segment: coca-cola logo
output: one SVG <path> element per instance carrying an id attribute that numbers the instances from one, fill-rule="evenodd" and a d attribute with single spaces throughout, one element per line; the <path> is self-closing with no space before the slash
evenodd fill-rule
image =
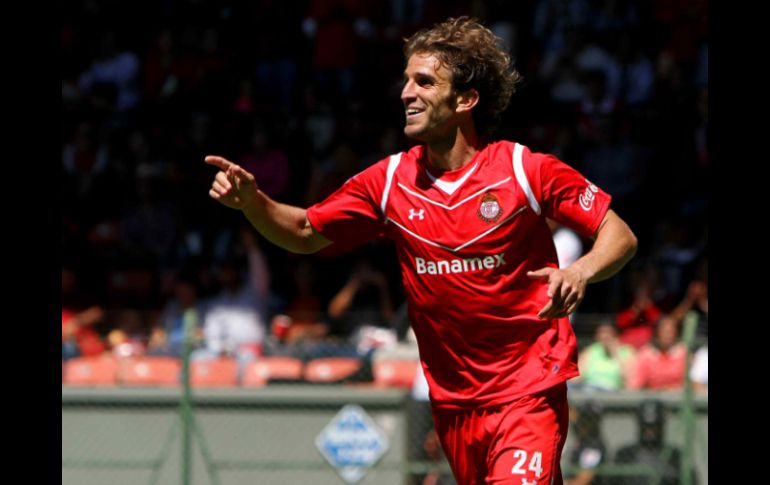
<path id="1" fill-rule="evenodd" d="M 599 191 L 598 187 L 593 184 L 589 182 L 589 184 L 586 188 L 584 192 L 579 196 L 579 203 L 581 207 L 584 211 L 589 211 L 592 209 L 595 198 L 595 194 Z"/>

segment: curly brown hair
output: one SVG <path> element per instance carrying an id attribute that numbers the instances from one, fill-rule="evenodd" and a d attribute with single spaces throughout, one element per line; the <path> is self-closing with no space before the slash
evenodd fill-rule
<path id="1" fill-rule="evenodd" d="M 451 18 L 428 29 L 421 30 L 405 40 L 404 53 L 406 61 L 414 54 L 428 53 L 436 56 L 440 63 L 451 71 L 454 90 L 461 91 L 475 88 L 479 94 L 479 101 L 472 113 L 476 128 L 480 136 L 489 137 L 498 126 L 502 114 L 508 106 L 516 85 L 523 77 L 513 68 L 510 56 L 501 46 L 500 39 L 475 19 L 467 16 Z"/>

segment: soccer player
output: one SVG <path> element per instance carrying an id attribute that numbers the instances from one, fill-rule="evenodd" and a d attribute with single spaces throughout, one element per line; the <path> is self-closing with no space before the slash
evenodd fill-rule
<path id="1" fill-rule="evenodd" d="M 406 41 L 404 83 L 401 97 L 405 112 L 405 135 L 422 142 L 409 150 L 389 156 L 348 180 L 335 193 L 307 210 L 278 203 L 260 191 L 253 175 L 220 156 L 207 156 L 204 161 L 220 169 L 208 194 L 223 205 L 241 210 L 258 231 L 272 242 L 292 252 L 313 253 L 334 242 L 360 242 L 383 236 L 395 240 L 412 323 L 429 389 L 437 433 L 459 484 L 561 485 L 560 457 L 568 427 L 566 380 L 578 374 L 576 340 L 567 318 L 583 300 L 587 284 L 611 277 L 634 255 L 637 240 L 624 221 L 609 208 L 611 197 L 554 156 L 534 152 L 517 142 L 493 140 L 492 131 L 509 102 L 519 76 L 493 33 L 475 20 L 461 16 L 417 33 Z M 568 267 L 560 270 L 546 217 L 594 239 L 592 249 Z"/>

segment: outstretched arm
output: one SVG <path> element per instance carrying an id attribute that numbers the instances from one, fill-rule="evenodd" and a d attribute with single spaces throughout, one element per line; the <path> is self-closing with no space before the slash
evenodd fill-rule
<path id="1" fill-rule="evenodd" d="M 545 319 L 563 317 L 573 313 L 584 297 L 587 284 L 605 280 L 617 273 L 635 254 L 637 247 L 637 239 L 629 227 L 612 209 L 608 210 L 595 235 L 595 241 L 591 250 L 568 267 L 563 269 L 548 267 L 526 273 L 530 278 L 545 280 L 549 283 L 548 294 L 551 299 L 538 313 L 538 317 Z"/>
<path id="2" fill-rule="evenodd" d="M 219 156 L 206 156 L 205 162 L 220 169 L 216 176 L 208 195 L 228 207 L 241 210 L 252 225 L 267 239 L 277 245 L 292 252 L 306 254 L 315 252 L 332 243 L 313 229 L 307 218 L 305 209 L 276 202 L 258 189 L 254 176 L 239 166 Z"/>

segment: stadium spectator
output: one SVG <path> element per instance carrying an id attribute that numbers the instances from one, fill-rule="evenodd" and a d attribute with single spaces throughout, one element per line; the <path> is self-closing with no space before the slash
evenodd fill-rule
<path id="1" fill-rule="evenodd" d="M 139 311 L 132 309 L 126 309 L 117 313 L 114 319 L 114 327 L 107 335 L 106 339 L 113 356 L 119 358 L 124 358 L 145 355 L 148 342 L 147 330 L 142 316 Z"/>
<path id="2" fill-rule="evenodd" d="M 632 390 L 645 389 L 657 390 L 668 389 L 681 389 L 684 384 L 684 379 L 686 368 L 686 358 L 687 350 L 685 346 L 679 339 L 680 322 L 670 315 L 666 315 L 660 319 L 656 327 L 655 335 L 652 342 L 647 344 L 639 350 L 628 379 L 627 388 Z"/>
<path id="3" fill-rule="evenodd" d="M 330 332 L 335 335 L 346 336 L 351 336 L 355 330 L 363 326 L 370 326 L 388 328 L 394 315 L 393 303 L 385 274 L 374 267 L 372 263 L 364 256 L 355 264 L 345 285 L 333 296 L 328 306 L 328 313 L 332 327 Z"/>
<path id="4" fill-rule="evenodd" d="M 644 270 L 644 272 L 637 272 L 632 302 L 626 307 L 619 311 L 616 317 L 616 321 L 620 331 L 620 341 L 637 349 L 649 342 L 652 338 L 656 322 L 660 319 L 663 313 L 654 300 L 655 282 L 654 278 L 655 272 L 650 270 Z"/>
<path id="5" fill-rule="evenodd" d="M 245 252 L 246 265 L 248 269 L 245 278 L 241 274 L 242 261 L 234 256 L 222 261 L 219 266 L 219 282 L 222 288 L 220 292 L 205 303 L 205 312 L 203 316 L 204 347 L 196 350 L 191 354 L 191 359 L 211 359 L 223 356 L 237 357 L 242 371 L 246 364 L 261 355 L 266 330 L 265 313 L 270 290 L 270 273 L 263 254 L 251 229 L 242 228 L 239 234 L 242 247 Z"/>
<path id="6" fill-rule="evenodd" d="M 293 268 L 293 275 L 294 289 L 285 308 L 286 317 L 288 317 L 288 328 L 284 329 L 285 334 L 281 336 L 283 341 L 290 345 L 301 340 L 314 340 L 326 336 L 329 332 L 329 325 L 325 321 L 325 310 L 316 288 L 316 279 L 310 263 L 306 260 L 299 260 Z"/>
<path id="7" fill-rule="evenodd" d="M 61 273 L 62 301 L 62 359 L 66 360 L 77 356 L 95 356 L 100 355 L 106 351 L 106 346 L 99 333 L 95 327 L 103 323 L 105 313 L 101 306 L 86 303 L 87 299 L 78 288 L 79 284 L 76 273 L 70 267 L 63 267 Z"/>
<path id="8" fill-rule="evenodd" d="M 166 304 L 160 316 L 159 322 L 152 327 L 147 350 L 148 354 L 155 355 L 166 355 L 181 357 L 185 338 L 185 318 L 190 316 L 189 311 L 193 312 L 197 324 L 191 336 L 192 348 L 198 347 L 203 341 L 202 319 L 204 308 L 198 297 L 198 289 L 197 276 L 190 268 L 186 268 L 175 276 L 173 284 L 173 296 Z"/>
<path id="9" fill-rule="evenodd" d="M 80 90 L 84 93 L 92 94 L 101 89 L 114 91 L 114 97 L 107 98 L 117 111 L 126 111 L 136 107 L 141 100 L 138 79 L 140 71 L 140 61 L 135 53 L 121 45 L 122 39 L 113 31 L 104 31 L 99 46 L 99 55 L 88 69 L 81 74 L 78 83 Z"/>
<path id="10" fill-rule="evenodd" d="M 623 344 L 618 337 L 617 329 L 611 321 L 603 321 L 598 326 L 595 333 L 595 341 L 582 350 L 579 355 L 578 364 L 581 374 L 574 382 L 584 390 L 607 391 L 616 391 L 624 389 L 634 363 L 635 351 L 631 346 Z"/>

